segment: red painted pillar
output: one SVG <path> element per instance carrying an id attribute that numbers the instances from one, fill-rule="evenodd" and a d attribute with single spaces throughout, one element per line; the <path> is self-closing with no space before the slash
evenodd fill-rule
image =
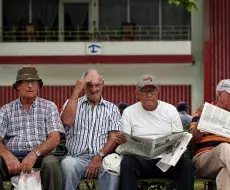
<path id="1" fill-rule="evenodd" d="M 209 102 L 211 102 L 211 81 L 211 58 L 210 60 L 211 55 L 211 51 L 210 36 L 210 0 L 204 0 L 204 41 L 205 39 L 204 44 L 204 101 Z"/>

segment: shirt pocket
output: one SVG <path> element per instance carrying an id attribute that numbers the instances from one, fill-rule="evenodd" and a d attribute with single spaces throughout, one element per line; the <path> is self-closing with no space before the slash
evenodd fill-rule
<path id="1" fill-rule="evenodd" d="M 24 123 L 20 123 L 19 119 L 17 118 L 12 118 L 9 123 L 9 125 L 7 129 L 7 135 L 8 137 L 21 136 L 25 136 L 26 132 L 26 124 Z"/>

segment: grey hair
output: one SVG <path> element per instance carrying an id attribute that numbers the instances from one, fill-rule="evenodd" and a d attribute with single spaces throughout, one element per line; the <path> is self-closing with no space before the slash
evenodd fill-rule
<path id="1" fill-rule="evenodd" d="M 100 78 L 104 81 L 104 79 L 102 73 L 98 70 L 94 68 L 92 68 L 88 69 L 84 74 L 83 72 L 82 78 L 86 78 L 90 72 L 95 71 L 99 74 Z"/>

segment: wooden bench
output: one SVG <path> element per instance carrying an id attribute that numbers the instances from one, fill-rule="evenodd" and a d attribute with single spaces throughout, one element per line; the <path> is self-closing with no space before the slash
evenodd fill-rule
<path id="1" fill-rule="evenodd" d="M 176 189 L 176 184 L 171 180 L 163 178 L 156 178 L 152 179 L 142 179 L 138 180 L 138 189 L 141 190 L 172 190 Z M 195 181 L 195 186 L 199 186 L 199 190 L 201 186 L 203 190 L 215 190 L 215 179 L 201 178 L 196 178 Z M 97 180 L 91 180 L 83 179 L 85 180 L 81 180 L 81 183 L 78 189 L 81 190 L 97 190 L 97 186 L 98 184 Z M 194 189 L 196 190 L 196 188 Z"/>
<path id="2" fill-rule="evenodd" d="M 176 186 L 174 182 L 168 179 L 161 178 L 157 179 L 156 178 L 154 179 L 142 179 L 138 180 L 138 189 L 141 190 L 172 190 L 176 189 Z M 195 180 L 195 184 L 196 184 L 203 187 L 203 190 L 215 190 L 215 181 L 214 179 L 202 178 L 196 178 Z M 81 180 L 81 183 L 78 189 L 81 190 L 97 190 L 98 181 L 96 180 L 91 180 L 83 179 L 85 180 Z M 4 184 L 5 190 L 11 190 L 11 184 L 8 180 L 8 182 L 4 182 Z"/>

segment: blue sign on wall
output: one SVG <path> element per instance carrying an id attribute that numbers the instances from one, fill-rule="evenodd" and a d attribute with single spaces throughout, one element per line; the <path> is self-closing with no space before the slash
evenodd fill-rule
<path id="1" fill-rule="evenodd" d="M 102 43 L 86 43 L 86 54 L 89 55 L 102 55 Z"/>

